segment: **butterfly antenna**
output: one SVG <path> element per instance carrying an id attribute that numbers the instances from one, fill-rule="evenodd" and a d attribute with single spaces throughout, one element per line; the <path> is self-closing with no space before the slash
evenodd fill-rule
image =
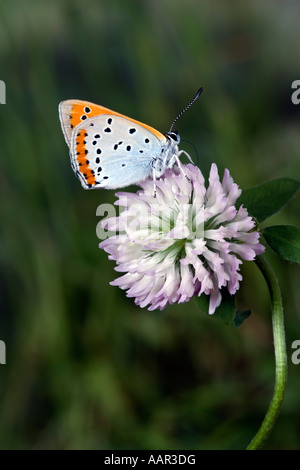
<path id="1" fill-rule="evenodd" d="M 191 142 L 185 139 L 181 139 L 181 142 L 185 142 L 190 144 L 193 148 L 195 152 L 197 160 L 198 165 L 199 167 L 199 158 L 197 150 L 195 145 Z"/>
<path id="2" fill-rule="evenodd" d="M 173 128 L 176 121 L 187 111 L 198 98 L 202 92 L 203 91 L 203 87 L 199 88 L 199 89 L 194 97 L 188 104 L 178 115 L 174 120 L 170 128 L 170 131 L 168 132 L 171 132 Z"/>

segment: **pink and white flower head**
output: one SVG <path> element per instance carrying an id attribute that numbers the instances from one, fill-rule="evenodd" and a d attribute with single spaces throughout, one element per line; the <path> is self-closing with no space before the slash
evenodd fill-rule
<path id="1" fill-rule="evenodd" d="M 127 291 L 127 297 L 135 297 L 135 303 L 141 307 L 148 306 L 149 310 L 162 309 L 169 304 L 186 302 L 196 295 L 206 294 L 210 296 L 209 313 L 212 314 L 221 302 L 221 288 L 226 287 L 231 295 L 235 294 L 239 287 L 239 282 L 242 278 L 239 270 L 243 260 L 252 260 L 264 251 L 264 247 L 259 243 L 259 233 L 254 230 L 255 223 L 242 206 L 237 210 L 235 204 L 241 192 L 226 169 L 221 183 L 219 178 L 217 166 L 213 163 L 210 171 L 208 188 L 205 187 L 205 180 L 200 170 L 192 164 L 182 165 L 189 181 L 177 167 L 167 170 L 161 179 L 156 182 L 157 187 L 156 198 L 153 189 L 153 181 L 149 179 L 140 183 L 141 190 L 134 194 L 123 192 L 115 194 L 119 198 L 116 204 L 124 208 L 119 216 L 104 220 L 102 224 L 105 229 L 117 230 L 117 234 L 100 243 L 100 248 L 104 249 L 117 264 L 116 271 L 126 273 L 110 283 Z"/>

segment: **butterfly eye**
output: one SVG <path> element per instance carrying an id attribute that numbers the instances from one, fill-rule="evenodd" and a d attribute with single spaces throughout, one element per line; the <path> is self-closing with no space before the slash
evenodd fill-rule
<path id="1" fill-rule="evenodd" d="M 180 139 L 178 131 L 171 131 L 173 132 L 169 132 L 165 135 L 177 143 L 181 142 L 180 141 Z"/>

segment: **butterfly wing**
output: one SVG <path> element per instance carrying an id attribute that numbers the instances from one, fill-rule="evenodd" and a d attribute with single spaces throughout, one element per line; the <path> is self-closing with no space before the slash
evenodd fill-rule
<path id="1" fill-rule="evenodd" d="M 62 101 L 59 105 L 59 115 L 64 136 L 69 147 L 70 145 L 71 139 L 74 128 L 79 124 L 89 118 L 105 114 L 113 115 L 122 117 L 130 121 L 140 125 L 154 134 L 159 139 L 164 138 L 163 134 L 151 127 L 147 125 L 128 117 L 104 107 L 87 101 L 72 99 L 70 100 Z"/>
<path id="2" fill-rule="evenodd" d="M 144 180 L 152 174 L 152 162 L 161 155 L 161 151 L 166 143 L 166 137 L 157 131 L 158 136 L 153 133 L 151 128 L 126 117 L 111 113 L 85 119 L 73 129 L 70 146 L 71 164 L 82 185 L 85 189 L 96 188 L 116 189 L 134 184 Z"/>

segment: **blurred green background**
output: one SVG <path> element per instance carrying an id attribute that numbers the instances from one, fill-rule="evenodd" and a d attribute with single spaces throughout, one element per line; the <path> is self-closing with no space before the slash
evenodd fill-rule
<path id="1" fill-rule="evenodd" d="M 195 301 L 156 312 L 142 310 L 119 289 L 107 284 L 116 277 L 114 265 L 98 247 L 96 207 L 102 203 L 111 203 L 115 200 L 114 191 L 84 191 L 72 171 L 58 116 L 57 105 L 63 99 L 80 98 L 101 104 L 138 119 L 166 132 L 174 118 L 201 85 L 206 89 L 199 100 L 176 124 L 181 136 L 196 145 L 201 171 L 207 177 L 211 162 L 216 162 L 221 172 L 227 167 L 238 184 L 244 189 L 277 177 L 300 178 L 300 107 L 291 103 L 291 83 L 300 77 L 299 59 L 300 55 L 299 2 L 223 1 L 212 2 L 168 0 L 123 1 L 87 0 L 19 1 L 1 2 L 0 29 L 1 80 L 6 82 L 6 104 L 0 107 L 1 161 L 0 294 L 0 339 L 6 342 L 6 365 L 0 365 L 0 449 L 243 449 L 256 432 L 266 411 L 273 391 L 274 363 L 268 291 L 255 264 L 245 263 L 242 270 L 244 281 L 238 294 L 238 306 L 252 309 L 251 317 L 237 331 L 201 314 Z M 269 254 L 281 283 L 285 310 L 289 373 L 286 397 L 277 425 L 264 448 L 271 449 L 300 449 L 300 367 L 291 363 L 291 343 L 300 337 L 300 312 L 299 267 L 284 262 Z M 267 222 L 299 225 L 299 194 L 285 209 Z M 189 143 L 180 145 L 195 158 Z"/>

